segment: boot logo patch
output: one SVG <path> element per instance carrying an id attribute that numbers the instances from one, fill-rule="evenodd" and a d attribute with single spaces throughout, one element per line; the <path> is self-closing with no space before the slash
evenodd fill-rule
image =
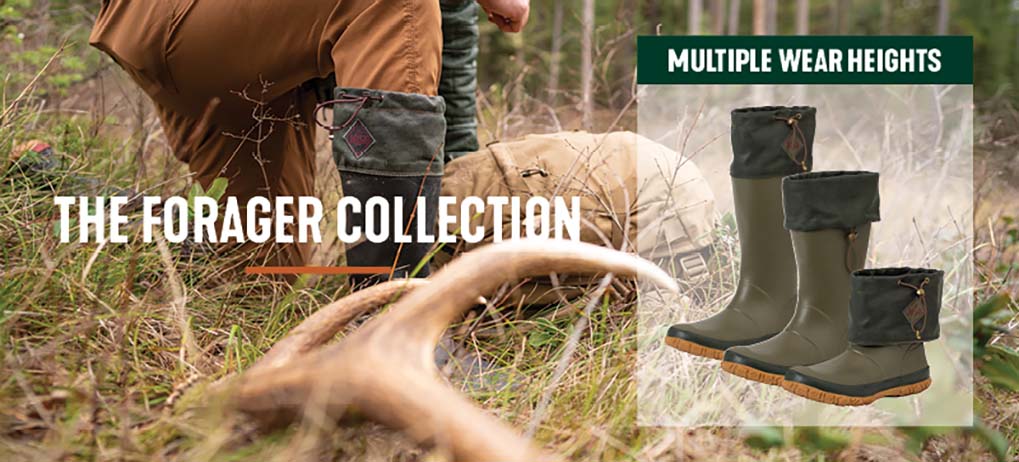
<path id="1" fill-rule="evenodd" d="M 803 149 L 803 145 L 800 139 L 796 135 L 794 130 L 784 141 L 782 144 L 783 148 L 789 156 L 796 156 Z"/>
<path id="2" fill-rule="evenodd" d="M 917 329 L 918 323 L 924 319 L 926 315 L 926 310 L 922 303 L 915 301 L 907 305 L 907 307 L 903 310 L 903 314 L 907 320 L 914 329 Z"/>
<path id="3" fill-rule="evenodd" d="M 357 119 L 345 133 L 343 137 L 348 146 L 356 159 L 363 157 L 375 144 L 376 140 L 372 134 L 361 120 Z"/>

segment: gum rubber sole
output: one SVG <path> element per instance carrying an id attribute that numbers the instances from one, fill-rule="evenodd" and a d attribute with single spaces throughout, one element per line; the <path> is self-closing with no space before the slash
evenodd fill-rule
<path id="1" fill-rule="evenodd" d="M 781 386 L 786 390 L 797 395 L 814 401 L 841 406 L 858 406 L 867 405 L 883 397 L 900 397 L 919 393 L 931 386 L 932 380 L 929 378 L 920 382 L 886 389 L 873 395 L 863 397 L 842 395 L 826 391 L 798 382 L 782 380 Z"/>
<path id="2" fill-rule="evenodd" d="M 778 386 L 785 380 L 783 375 L 769 373 L 744 365 L 724 360 L 721 364 L 723 370 L 729 373 L 740 377 L 746 379 L 770 385 Z"/>
<path id="3" fill-rule="evenodd" d="M 685 340 L 673 337 L 665 337 L 665 343 L 669 346 L 690 354 L 716 360 L 721 360 L 724 355 L 724 351 L 704 346 Z"/>

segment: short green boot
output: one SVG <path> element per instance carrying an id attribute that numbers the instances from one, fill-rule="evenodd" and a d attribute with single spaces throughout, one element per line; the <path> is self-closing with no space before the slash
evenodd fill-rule
<path id="1" fill-rule="evenodd" d="M 786 228 L 791 231 L 798 278 L 797 301 L 792 319 L 779 334 L 760 343 L 730 348 L 725 352 L 722 367 L 726 371 L 748 379 L 778 386 L 789 367 L 819 363 L 842 353 L 847 348 L 848 316 L 851 272 L 862 267 L 866 257 L 871 223 L 879 220 L 878 173 L 856 171 L 848 172 L 835 171 L 792 175 L 783 179 L 783 197 Z"/>
<path id="2" fill-rule="evenodd" d="M 787 323 L 793 312 L 796 296 L 796 265 L 789 233 L 783 227 L 782 176 L 810 170 L 811 166 L 816 110 L 811 107 L 770 107 L 736 109 L 732 113 L 731 138 L 734 156 L 730 170 L 741 253 L 739 280 L 733 298 L 722 311 L 702 321 L 673 325 L 668 330 L 665 343 L 684 352 L 715 359 L 722 359 L 724 350 L 732 346 L 753 344 L 769 338 L 779 332 Z"/>
<path id="3" fill-rule="evenodd" d="M 851 281 L 852 293 L 849 315 L 849 348 L 830 360 L 809 366 L 791 368 L 785 375 L 782 385 L 788 391 L 815 401 L 844 406 L 866 405 L 882 397 L 904 396 L 919 393 L 930 386 L 931 380 L 923 343 L 938 338 L 943 275 L 941 270 L 904 268 L 863 269 L 854 273 Z"/>

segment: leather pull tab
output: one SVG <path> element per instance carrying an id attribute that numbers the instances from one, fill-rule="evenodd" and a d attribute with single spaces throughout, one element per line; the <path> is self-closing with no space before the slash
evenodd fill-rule
<path id="1" fill-rule="evenodd" d="M 858 233 L 856 228 L 851 228 L 846 235 L 847 243 L 847 247 L 845 259 L 846 270 L 851 273 L 857 269 L 856 261 L 857 259 L 855 248 L 858 237 Z"/>

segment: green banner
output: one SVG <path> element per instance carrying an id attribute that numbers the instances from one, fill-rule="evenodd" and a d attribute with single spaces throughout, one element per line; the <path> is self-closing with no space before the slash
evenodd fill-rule
<path id="1" fill-rule="evenodd" d="M 637 78 L 639 84 L 973 84 L 973 39 L 968 36 L 639 36 Z"/>

